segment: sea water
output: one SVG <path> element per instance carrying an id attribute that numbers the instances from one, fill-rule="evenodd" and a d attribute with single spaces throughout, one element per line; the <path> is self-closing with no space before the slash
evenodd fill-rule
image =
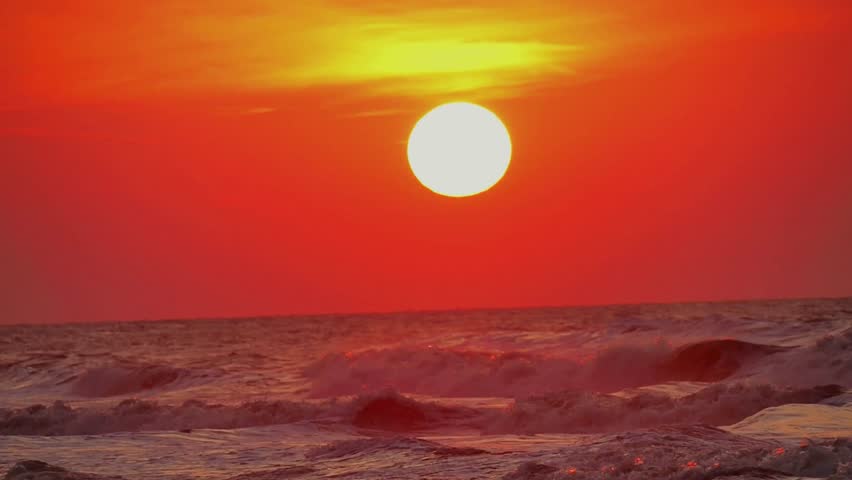
<path id="1" fill-rule="evenodd" d="M 37 478 L 218 479 L 348 478 L 419 479 L 649 479 L 852 478 L 852 299 L 807 300 L 523 309 L 138 322 L 0 327 L 0 471 L 15 479 Z"/>

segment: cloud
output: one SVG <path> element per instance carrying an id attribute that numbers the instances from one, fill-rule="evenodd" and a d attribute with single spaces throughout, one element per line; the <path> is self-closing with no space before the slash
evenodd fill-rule
<path id="1" fill-rule="evenodd" d="M 74 0 L 55 0 L 48 6 L 40 1 L 9 4 L 9 27 L 0 33 L 0 52 L 7 60 L 6 103 L 13 104 L 20 99 L 118 99 L 198 95 L 226 92 L 259 93 L 330 87 L 345 96 L 512 96 L 598 68 L 609 69 L 653 58 L 663 49 L 682 47 L 685 40 L 710 34 L 731 36 L 734 31 L 775 31 L 784 23 L 800 27 L 804 21 L 803 8 L 782 8 L 759 2 L 745 14 L 741 3 L 717 2 L 685 9 L 662 2 L 596 2 L 584 0 L 472 1 L 461 4 L 443 0 L 402 0 L 394 2 L 360 2 L 353 0 L 320 0 L 309 2 L 270 0 L 150 0 L 146 2 L 114 2 L 89 0 L 84 7 Z M 810 9 L 814 25 L 822 25 L 830 12 Z"/>
<path id="2" fill-rule="evenodd" d="M 406 112 L 405 110 L 399 109 L 376 109 L 372 110 L 368 110 L 360 111 L 354 113 L 350 113 L 343 116 L 351 118 L 378 117 L 390 116 L 399 115 Z"/>
<path id="3" fill-rule="evenodd" d="M 275 112 L 279 109 L 272 107 L 251 107 L 241 111 L 240 114 L 245 115 L 257 115 Z"/>
<path id="4" fill-rule="evenodd" d="M 590 49 L 583 42 L 584 25 L 593 20 L 588 14 L 556 15 L 552 8 L 483 4 L 458 7 L 449 2 L 407 2 L 376 4 L 366 8 L 352 1 L 284 2 L 266 0 L 206 1 L 203 8 L 194 2 L 155 0 L 138 4 L 93 2 L 87 10 L 70 5 L 49 11 L 23 6 L 17 14 L 25 20 L 6 35 L 32 40 L 14 55 L 20 75 L 19 84 L 49 92 L 60 75 L 69 94 L 86 97 L 115 97 L 207 91 L 265 91 L 345 85 L 356 95 L 436 95 L 478 91 L 503 92 L 533 84 L 551 76 L 570 74 Z"/>
<path id="5" fill-rule="evenodd" d="M 188 27 L 195 35 L 208 41 L 212 57 L 227 66 L 218 80 L 248 88 L 267 89 L 349 85 L 364 93 L 388 95 L 428 95 L 524 87 L 549 76 L 570 74 L 576 64 L 589 51 L 579 38 L 573 39 L 563 33 L 590 20 L 586 16 L 555 16 L 545 10 L 467 6 L 463 8 L 425 3 L 416 8 L 389 7 L 365 9 L 337 3 L 281 8 L 273 7 L 242 16 L 203 15 L 189 22 Z"/>

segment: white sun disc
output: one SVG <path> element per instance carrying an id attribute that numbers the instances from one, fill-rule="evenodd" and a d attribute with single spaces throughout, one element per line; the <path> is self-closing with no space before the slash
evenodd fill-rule
<path id="1" fill-rule="evenodd" d="M 503 177 L 509 166 L 512 150 L 511 141 L 507 129 L 498 117 L 486 108 L 470 103 L 458 102 L 440 105 L 423 116 L 415 125 L 408 140 L 408 157 L 410 166 L 417 179 L 426 187 L 438 194 L 454 197 L 471 196 L 485 191 L 493 186 Z"/>

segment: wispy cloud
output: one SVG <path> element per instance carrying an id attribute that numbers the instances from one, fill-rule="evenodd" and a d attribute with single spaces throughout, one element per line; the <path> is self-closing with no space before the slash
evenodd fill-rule
<path id="1" fill-rule="evenodd" d="M 8 75 L 1 81 L 8 99 L 25 98 L 126 98 L 226 92 L 274 92 L 291 89 L 334 87 L 336 92 L 356 96 L 444 96 L 462 93 L 472 96 L 512 96 L 607 63 L 616 55 L 625 63 L 652 59 L 661 46 L 672 46 L 710 31 L 729 36 L 732 30 L 773 30 L 784 24 L 803 25 L 803 10 L 823 24 L 829 11 L 800 7 L 783 9 L 761 1 L 745 15 L 741 3 L 711 2 L 689 8 L 669 6 L 669 2 L 593 2 L 584 0 L 474 1 L 412 0 L 389 2 L 361 2 L 353 0 L 320 0 L 309 2 L 270 0 L 151 0 L 144 2 L 122 2 L 57 0 L 50 2 L 19 2 L 6 9 L 14 19 L 0 34 L 0 52 L 6 60 Z"/>
<path id="2" fill-rule="evenodd" d="M 409 2 L 400 2 L 405 5 L 364 8 L 349 4 L 325 2 L 283 7 L 270 3 L 252 13 L 240 16 L 207 14 L 190 19 L 185 26 L 195 37 L 205 39 L 211 54 L 223 66 L 214 80 L 243 87 L 266 89 L 339 85 L 353 85 L 361 93 L 400 95 L 429 95 L 476 91 L 503 91 L 531 84 L 549 76 L 569 74 L 589 50 L 581 35 L 565 35 L 571 29 L 581 33 L 584 24 L 592 20 L 588 15 L 556 16 L 551 9 L 537 8 L 478 6 L 459 7 L 425 2 L 415 7 Z"/>
<path id="3" fill-rule="evenodd" d="M 193 2 L 154 0 L 139 5 L 99 3 L 98 9 L 65 8 L 46 12 L 28 8 L 29 37 L 35 39 L 29 55 L 18 55 L 24 69 L 36 67 L 33 57 L 50 46 L 52 67 L 62 73 L 65 85 L 82 96 L 124 95 L 231 89 L 258 91 L 331 86 L 352 86 L 352 93 L 372 95 L 436 95 L 460 92 L 503 92 L 533 84 L 553 75 L 569 75 L 580 61 L 592 53 L 582 34 L 595 19 L 588 14 L 558 15 L 545 4 L 529 7 L 474 4 L 459 8 L 450 2 L 398 2 L 363 7 L 351 1 L 295 2 L 257 0 L 205 2 L 203 9 Z M 32 85 L 49 79 L 42 66 L 42 74 L 33 73 Z M 33 30 L 66 40 L 59 43 L 33 34 Z"/>
<path id="4" fill-rule="evenodd" d="M 262 114 L 271 113 L 276 111 L 279 109 L 272 107 L 253 107 L 241 110 L 240 114 L 245 115 L 258 115 Z"/>
<path id="5" fill-rule="evenodd" d="M 379 109 L 377 110 L 366 110 L 348 114 L 344 115 L 344 116 L 352 118 L 377 117 L 381 117 L 399 115 L 407 112 L 401 109 Z"/>

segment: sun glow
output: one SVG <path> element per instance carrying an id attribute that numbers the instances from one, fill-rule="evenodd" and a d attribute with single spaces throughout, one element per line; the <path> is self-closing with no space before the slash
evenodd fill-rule
<path id="1" fill-rule="evenodd" d="M 464 102 L 443 104 L 430 111 L 419 120 L 411 132 L 408 143 L 408 158 L 413 173 L 422 184 L 434 192 L 445 196 L 458 197 L 470 196 L 486 191 L 497 183 L 504 175 L 510 163 L 512 148 L 508 130 L 495 114 L 481 106 Z"/>

